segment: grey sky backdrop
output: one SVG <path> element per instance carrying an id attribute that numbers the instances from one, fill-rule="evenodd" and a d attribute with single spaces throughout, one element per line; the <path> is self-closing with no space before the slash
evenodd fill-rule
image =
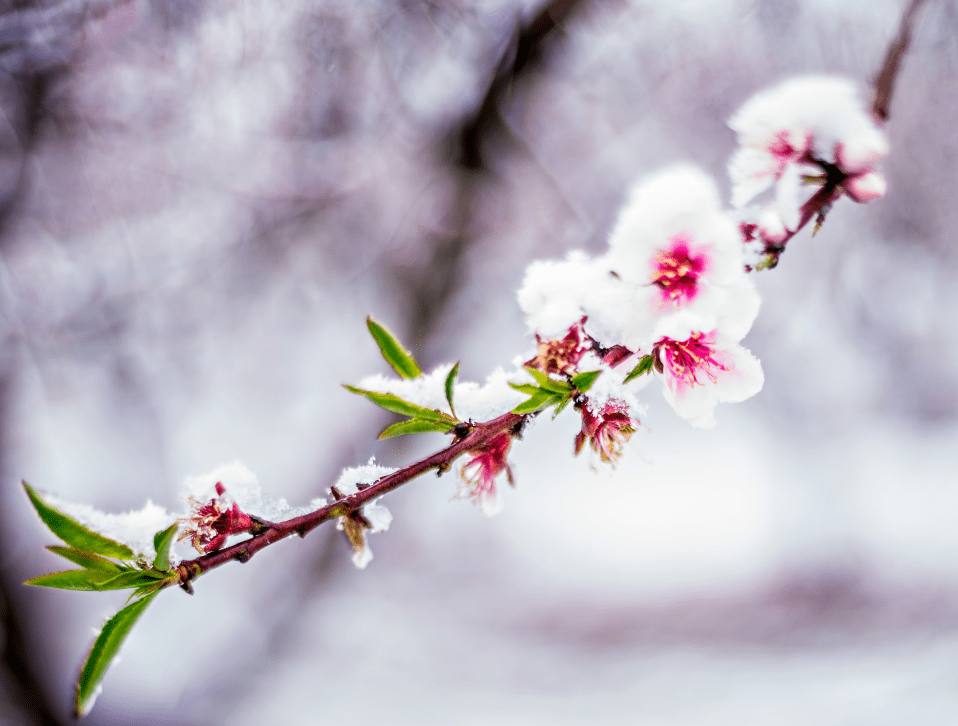
<path id="1" fill-rule="evenodd" d="M 728 190 L 724 167 L 735 142 L 724 121 L 755 91 L 790 76 L 826 72 L 851 76 L 867 93 L 903 9 L 898 0 L 584 1 L 498 98 L 497 113 L 472 122 L 517 29 L 540 9 L 534 2 L 135 0 L 4 6 L 0 24 L 0 605 L 5 628 L 0 686 L 0 722 L 12 726 L 67 723 L 75 677 L 98 624 L 122 604 L 122 595 L 29 590 L 18 583 L 60 566 L 42 547 L 54 541 L 31 512 L 18 481 L 113 512 L 139 508 L 148 499 L 175 510 L 182 478 L 241 459 L 272 494 L 299 505 L 324 492 L 342 467 L 377 459 L 395 467 L 442 445 L 441 437 L 375 443 L 386 418 L 338 386 L 384 369 L 362 321 L 370 312 L 406 337 L 425 366 L 461 359 L 464 379 L 479 380 L 529 347 L 514 294 L 527 262 L 579 248 L 599 252 L 632 181 L 672 163 L 695 162 Z M 176 591 L 157 598 L 106 679 L 90 725 L 276 723 L 300 726 L 358 720 L 384 724 L 941 725 L 958 712 L 958 289 L 958 170 L 958 8 L 952 0 L 927 0 L 891 107 L 887 198 L 866 207 L 840 201 L 815 239 L 806 231 L 791 242 L 779 268 L 757 277 L 764 307 L 745 344 L 764 362 L 766 389 L 745 404 L 719 407 L 715 431 L 695 431 L 673 416 L 654 385 L 645 390 L 650 413 L 613 476 L 571 457 L 574 416 L 538 422 L 514 451 L 518 485 L 497 520 L 452 497 L 457 483 L 429 476 L 388 497 L 394 527 L 371 540 L 377 559 L 357 573 L 337 533 L 317 532 L 200 579 L 194 599 Z M 482 141 L 480 158 L 462 153 L 472 130 Z"/>

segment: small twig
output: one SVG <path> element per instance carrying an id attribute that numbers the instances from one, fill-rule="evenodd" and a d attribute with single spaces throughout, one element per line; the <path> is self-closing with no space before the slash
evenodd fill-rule
<path id="1" fill-rule="evenodd" d="M 335 501 L 313 512 L 278 523 L 271 523 L 268 530 L 238 544 L 181 563 L 178 568 L 183 589 L 191 591 L 190 581 L 216 567 L 234 560 L 246 562 L 259 551 L 276 542 L 296 534 L 303 536 L 325 522 L 345 516 L 367 524 L 361 512 L 362 507 L 374 499 L 393 490 L 432 469 L 447 470 L 455 459 L 506 431 L 519 435 L 522 425 L 529 416 L 508 413 L 488 422 L 473 424 L 466 435 L 441 451 L 381 478 L 376 482 L 350 495 L 334 492 L 337 497 Z"/>
<path id="2" fill-rule="evenodd" d="M 889 114 L 889 108 L 894 88 L 895 81 L 905 54 L 908 49 L 919 9 L 926 0 L 912 0 L 901 17 L 897 36 L 888 49 L 884 63 L 875 80 L 875 90 L 872 108 L 874 114 L 883 122 L 887 121 Z"/>

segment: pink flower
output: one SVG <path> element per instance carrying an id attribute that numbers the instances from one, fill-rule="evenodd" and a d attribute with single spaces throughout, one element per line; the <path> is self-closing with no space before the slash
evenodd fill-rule
<path id="1" fill-rule="evenodd" d="M 654 365 L 663 380 L 663 396 L 679 416 L 698 428 L 710 428 L 714 426 L 714 410 L 718 402 L 741 402 L 761 390 L 764 380 L 761 364 L 751 353 L 736 342 L 722 337 L 719 331 L 695 332 L 683 339 L 662 337 L 653 348 Z"/>
<path id="2" fill-rule="evenodd" d="M 588 402 L 581 407 L 582 421 L 582 428 L 575 438 L 574 445 L 575 455 L 579 454 L 587 441 L 602 461 L 614 465 L 622 453 L 624 444 L 629 440 L 635 431 L 634 422 L 629 415 L 627 403 L 616 399 L 610 399 L 596 416 L 591 410 Z"/>
<path id="3" fill-rule="evenodd" d="M 722 210 L 714 183 L 703 173 L 691 167 L 677 167 L 660 173 L 635 188 L 611 236 L 607 263 L 628 292 L 613 301 L 621 311 L 622 326 L 618 334 L 602 342 L 620 344 L 632 350 L 649 350 L 658 339 L 654 331 L 661 318 L 685 311 L 697 315 L 701 329 L 713 329 L 727 309 L 757 308 L 757 295 L 745 272 L 741 238 L 733 220 Z M 591 315 L 585 329 L 590 333 Z"/>
<path id="4" fill-rule="evenodd" d="M 736 207 L 742 207 L 773 185 L 792 184 L 785 179 L 795 169 L 795 177 L 839 174 L 848 177 L 840 186 L 855 202 L 866 202 L 884 196 L 884 180 L 874 167 L 888 153 L 888 145 L 883 133 L 859 96 L 855 84 L 847 80 L 833 77 L 805 77 L 791 80 L 757 94 L 747 101 L 728 123 L 737 133 L 740 147 L 730 161 L 729 172 L 733 184 L 732 201 Z M 781 209 L 788 228 L 790 209 Z"/>
<path id="5" fill-rule="evenodd" d="M 581 343 L 580 326 L 578 323 L 569 329 L 568 333 L 564 338 L 556 340 L 544 340 L 536 333 L 537 349 L 537 355 L 524 364 L 530 366 L 549 374 L 571 375 L 575 373 L 577 365 L 586 351 Z"/>
<path id="6" fill-rule="evenodd" d="M 179 541 L 189 540 L 194 548 L 201 554 L 219 549 L 225 542 L 229 535 L 248 532 L 254 525 L 253 519 L 241 510 L 236 502 L 230 506 L 216 496 L 203 504 L 196 499 L 190 496 L 189 500 L 194 510 L 192 516 L 180 520 L 185 527 L 178 537 Z M 216 494 L 222 498 L 226 491 L 221 482 L 216 483 Z"/>
<path id="7" fill-rule="evenodd" d="M 464 484 L 459 496 L 469 496 L 482 507 L 484 513 L 491 516 L 500 512 L 503 504 L 498 494 L 495 481 L 499 474 L 505 472 L 508 482 L 514 486 L 512 473 L 506 459 L 513 438 L 511 432 L 504 432 L 497 435 L 484 444 L 471 451 L 469 461 L 461 467 L 460 473 Z"/>
<path id="8" fill-rule="evenodd" d="M 673 302 L 677 304 L 692 301 L 698 292 L 698 280 L 707 270 L 709 259 L 707 248 L 699 247 L 695 252 L 690 251 L 691 237 L 683 232 L 673 236 L 665 247 L 655 253 L 651 262 L 652 270 L 650 277 L 654 285 L 660 288 L 663 302 Z"/>

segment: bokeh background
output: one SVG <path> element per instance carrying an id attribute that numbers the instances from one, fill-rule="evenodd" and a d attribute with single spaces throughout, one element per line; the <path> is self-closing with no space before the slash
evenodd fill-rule
<path id="1" fill-rule="evenodd" d="M 338 386 L 385 369 L 363 323 L 370 312 L 401 334 L 425 366 L 461 359 L 461 377 L 477 381 L 530 346 L 514 295 L 528 261 L 601 248 L 632 181 L 672 163 L 691 162 L 710 171 L 727 194 L 724 166 L 734 144 L 725 120 L 751 93 L 789 76 L 823 72 L 850 75 L 868 92 L 904 9 L 901 0 L 539 0 L 223 0 L 77 0 L 4 3 L 0 17 L 0 470 L 0 724 L 68 724 L 75 678 L 98 625 L 122 604 L 123 593 L 85 594 L 26 588 L 19 583 L 61 564 L 42 547 L 54 541 L 29 508 L 18 481 L 117 513 L 150 500 L 176 511 L 183 478 L 238 459 L 257 473 L 266 491 L 298 506 L 323 493 L 342 467 L 376 459 L 395 467 L 443 444 L 438 435 L 378 444 L 374 436 L 389 419 Z M 365 572 L 353 569 L 346 544 L 331 526 L 200 579 L 193 599 L 176 590 L 157 599 L 124 648 L 87 723 L 92 725 L 260 723 L 766 725 L 946 724 L 958 713 L 958 271 L 958 8 L 953 0 L 927 0 L 891 105 L 888 197 L 864 208 L 842 200 L 814 239 L 807 230 L 792 242 L 779 267 L 757 277 L 764 308 L 746 343 L 764 363 L 766 388 L 747 403 L 719 408 L 717 429 L 700 432 L 677 420 L 650 385 L 648 418 L 615 473 L 591 471 L 586 457 L 572 459 L 575 415 L 536 424 L 513 452 L 518 485 L 495 520 L 459 500 L 451 477 L 427 477 L 389 496 L 393 528 L 371 539 L 376 558 Z"/>

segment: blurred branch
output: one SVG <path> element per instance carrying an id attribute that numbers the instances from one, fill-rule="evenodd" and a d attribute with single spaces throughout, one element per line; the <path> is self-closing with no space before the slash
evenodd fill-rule
<path id="1" fill-rule="evenodd" d="M 16 10 L 0 15 L 0 67 L 10 73 L 36 72 L 58 66 L 64 66 L 70 61 L 75 50 L 79 32 L 89 20 L 102 18 L 116 7 L 127 3 L 132 0 L 70 0 L 50 7 Z"/>
<path id="2" fill-rule="evenodd" d="M 29 654 L 31 645 L 19 622 L 13 598 L 9 588 L 6 573 L 0 573 L 0 624 L 3 633 L 2 666 L 9 676 L 13 687 L 9 692 L 16 700 L 24 715 L 29 714 L 30 722 L 42 726 L 58 726 L 62 723 L 55 714 L 47 698 L 47 694 L 38 681 L 29 666 Z M 0 701 L 0 712 L 6 712 L 7 707 Z M 0 671 L 0 678 L 6 675 Z M 15 584 L 20 584 L 18 577 Z"/>
<path id="3" fill-rule="evenodd" d="M 455 289 L 462 257 L 471 244 L 470 233 L 476 181 L 491 170 L 486 151 L 495 139 L 511 136 L 502 116 L 502 106 L 508 94 L 518 81 L 534 70 L 541 61 L 548 45 L 574 15 L 586 6 L 585 0 L 549 0 L 526 22 L 517 24 L 512 36 L 494 66 L 494 70 L 485 92 L 472 111 L 464 116 L 445 136 L 447 152 L 457 179 L 456 193 L 450 206 L 450 216 L 454 221 L 454 232 L 435 241 L 430 259 L 426 266 L 427 274 L 409 283 L 414 324 L 408 338 L 418 341 L 425 340 L 449 297 Z"/>
<path id="4" fill-rule="evenodd" d="M 875 115 L 883 122 L 887 120 L 895 82 L 903 59 L 909 47 L 918 12 L 925 0 L 911 0 L 901 19 L 897 35 L 888 49 L 883 66 L 875 80 L 875 90 L 872 108 Z"/>

